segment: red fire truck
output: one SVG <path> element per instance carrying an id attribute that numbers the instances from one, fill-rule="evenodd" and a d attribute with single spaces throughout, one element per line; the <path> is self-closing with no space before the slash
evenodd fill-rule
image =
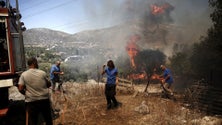
<path id="1" fill-rule="evenodd" d="M 26 69 L 25 59 L 24 48 L 23 37 L 22 33 L 26 28 L 24 27 L 24 23 L 20 21 L 21 17 L 22 17 L 19 11 L 18 0 L 14 0 L 15 6 L 16 7 L 12 7 L 9 1 L 10 0 L 0 0 L 0 118 L 7 114 L 9 101 L 8 96 L 8 88 L 16 84 L 16 79 L 18 79 L 20 74 Z"/>

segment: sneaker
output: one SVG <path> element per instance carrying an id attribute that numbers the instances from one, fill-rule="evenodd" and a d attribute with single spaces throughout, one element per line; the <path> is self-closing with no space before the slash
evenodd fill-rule
<path id="1" fill-rule="evenodd" d="M 121 102 L 120 102 L 118 102 L 118 106 L 120 106 L 121 108 L 122 104 Z"/>
<path id="2" fill-rule="evenodd" d="M 107 110 L 111 109 L 112 105 L 111 107 L 111 104 L 108 104 L 107 106 Z"/>
<path id="3" fill-rule="evenodd" d="M 116 102 L 118 103 L 113 106 L 116 108 L 123 106 L 122 105 L 122 103 L 120 102 Z"/>

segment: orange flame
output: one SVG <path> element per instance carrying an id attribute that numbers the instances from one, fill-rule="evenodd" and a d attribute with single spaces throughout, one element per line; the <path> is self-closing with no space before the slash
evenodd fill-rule
<path id="1" fill-rule="evenodd" d="M 136 69 L 134 68 L 136 68 L 135 59 L 134 59 L 137 54 L 139 51 L 138 47 L 136 43 L 138 41 L 141 39 L 139 35 L 135 34 L 136 35 L 131 36 L 128 42 L 127 43 L 126 50 L 130 58 L 130 61 L 132 68 Z M 146 79 L 147 77 L 146 73 L 144 72 L 140 72 L 142 73 L 134 73 L 129 75 L 128 78 L 135 80 L 142 79 Z"/>
<path id="2" fill-rule="evenodd" d="M 164 79 L 165 78 L 163 78 L 156 74 L 154 74 L 151 76 L 151 80 L 157 80 L 161 81 L 162 84 Z"/>
<path id="3" fill-rule="evenodd" d="M 160 79 L 160 76 L 156 74 L 153 74 L 151 77 L 152 80 L 159 79 Z"/>
<path id="4" fill-rule="evenodd" d="M 136 43 L 140 38 L 138 35 L 135 35 L 131 37 L 129 42 L 128 43 L 126 47 L 127 52 L 130 58 L 131 64 L 131 65 L 134 69 L 136 67 L 135 63 L 134 58 L 137 54 L 138 52 L 139 51 L 137 46 Z"/>
<path id="5" fill-rule="evenodd" d="M 154 15 L 162 14 L 165 13 L 165 9 L 166 9 L 170 6 L 167 4 L 165 4 L 161 6 L 159 6 L 152 4 L 151 7 L 151 13 Z"/>
<path id="6" fill-rule="evenodd" d="M 147 78 L 146 73 L 140 73 L 138 74 L 131 74 L 128 76 L 129 78 L 134 80 L 141 79 L 146 79 Z"/>

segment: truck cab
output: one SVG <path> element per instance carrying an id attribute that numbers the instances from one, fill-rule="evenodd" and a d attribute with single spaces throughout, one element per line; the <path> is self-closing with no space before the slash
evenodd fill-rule
<path id="1" fill-rule="evenodd" d="M 9 94 L 8 92 L 8 88 L 12 86 L 17 84 L 16 79 L 17 81 L 19 77 L 22 72 L 26 70 L 25 56 L 24 49 L 23 37 L 22 32 L 25 31 L 24 23 L 20 21 L 21 17 L 22 17 L 19 11 L 18 2 L 18 0 L 13 1 L 17 5 L 14 7 L 11 6 L 9 0 L 0 0 L 0 112 L 0 116 L 4 115 L 4 113 L 8 111 L 7 110 L 9 102 L 8 96 Z M 5 112 L 1 112 L 2 110 Z"/>

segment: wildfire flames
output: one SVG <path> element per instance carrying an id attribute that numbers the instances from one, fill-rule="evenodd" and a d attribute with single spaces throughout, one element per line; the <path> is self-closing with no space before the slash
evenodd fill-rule
<path id="1" fill-rule="evenodd" d="M 140 36 L 138 35 L 133 35 L 135 36 L 131 36 L 129 42 L 127 42 L 127 44 L 126 49 L 129 56 L 130 57 L 131 65 L 133 68 L 136 68 L 136 64 L 135 63 L 134 58 L 137 54 L 139 51 L 138 47 L 136 43 L 139 39 L 140 41 Z"/>
<path id="2" fill-rule="evenodd" d="M 127 43 L 126 50 L 130 58 L 131 67 L 134 69 L 136 69 L 135 58 L 136 54 L 137 55 L 139 51 L 137 44 L 137 40 L 138 42 L 141 38 L 140 36 L 136 34 L 137 35 L 132 35 Z M 144 70 L 143 72 L 137 73 L 133 73 L 128 76 L 128 78 L 135 80 L 142 79 L 147 79 L 147 76 Z M 149 78 L 151 80 L 160 79 L 159 76 L 160 75 L 154 74 Z"/>
<path id="3" fill-rule="evenodd" d="M 132 35 L 127 43 L 126 50 L 130 58 L 130 63 L 132 68 L 135 69 L 136 69 L 135 58 L 135 57 L 139 51 L 139 49 L 136 42 L 140 40 L 141 39 L 139 35 L 135 34 L 136 35 Z M 143 72 L 139 73 L 135 74 L 135 73 L 129 75 L 128 78 L 136 80 L 137 79 L 144 79 L 148 76 L 145 75 L 147 74 Z"/>
<path id="4" fill-rule="evenodd" d="M 139 79 L 146 79 L 147 78 L 146 73 L 141 73 L 137 74 L 131 74 L 127 77 L 134 80 Z"/>
<path id="5" fill-rule="evenodd" d="M 155 79 L 159 80 L 160 78 L 161 77 L 157 74 L 153 74 L 151 77 L 151 80 L 155 80 Z"/>
<path id="6" fill-rule="evenodd" d="M 163 5 L 152 4 L 150 7 L 151 9 L 151 14 L 156 15 L 158 15 L 166 13 L 166 11 L 169 11 L 167 10 L 173 7 L 168 3 L 166 3 Z"/>
<path id="7" fill-rule="evenodd" d="M 135 62 L 135 58 L 140 51 L 138 46 L 138 42 L 141 38 L 142 37 L 137 34 L 135 34 L 130 36 L 126 46 L 126 50 L 130 59 L 130 63 L 131 67 L 135 72 L 130 74 L 128 77 L 135 80 L 138 79 L 147 79 L 147 78 L 151 80 L 160 80 L 159 76 L 156 74 L 154 74 L 150 77 L 147 76 L 146 72 L 140 71 L 139 72 L 141 73 L 138 73 L 138 69 L 140 69 L 139 64 L 136 64 Z M 150 15 L 146 17 L 148 17 L 148 18 L 156 23 L 161 23 L 161 21 L 172 21 L 171 16 L 170 18 L 170 13 L 174 8 L 172 5 L 166 2 L 162 3 L 157 3 L 150 5 Z M 165 40 L 165 32 L 161 32 L 159 33 L 163 33 L 163 37 Z"/>
<path id="8" fill-rule="evenodd" d="M 147 76 L 145 72 L 142 72 L 138 74 L 131 74 L 127 77 L 134 80 L 141 79 L 147 79 Z M 158 74 L 154 74 L 148 79 L 153 80 L 162 80 Z"/>

